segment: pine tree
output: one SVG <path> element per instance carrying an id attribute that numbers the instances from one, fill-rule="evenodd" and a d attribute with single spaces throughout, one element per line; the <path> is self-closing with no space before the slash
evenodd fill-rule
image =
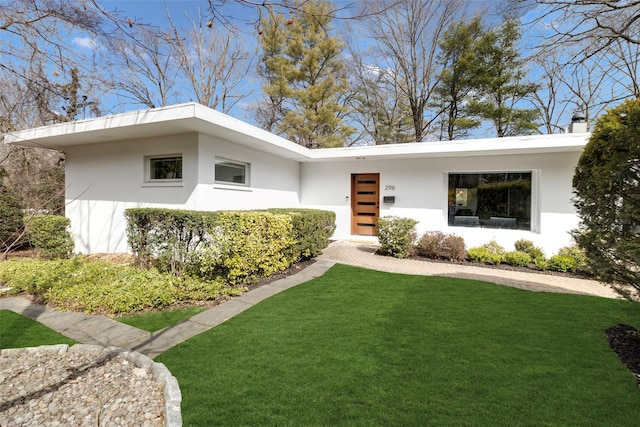
<path id="1" fill-rule="evenodd" d="M 518 103 L 524 100 L 537 91 L 537 85 L 525 82 L 523 65 L 517 45 L 521 37 L 517 21 L 509 20 L 495 31 L 489 31 L 482 37 L 477 53 L 476 69 L 477 79 L 476 92 L 469 105 L 469 112 L 481 119 L 490 121 L 495 128 L 497 137 L 501 137 L 534 133 L 538 132 L 538 125 L 535 121 L 539 116 L 539 111 L 535 109 L 517 108 Z"/>
<path id="2" fill-rule="evenodd" d="M 469 130 L 479 127 L 481 123 L 478 119 L 471 117 L 468 109 L 467 98 L 474 88 L 479 70 L 476 66 L 478 45 L 483 33 L 480 18 L 477 17 L 468 23 L 462 21 L 453 23 L 443 34 L 439 42 L 439 46 L 441 50 L 440 59 L 444 65 L 439 77 L 439 83 L 435 91 L 442 113 L 442 118 L 440 122 L 441 138 L 451 140 L 466 136 Z"/>
<path id="3" fill-rule="evenodd" d="M 342 123 L 346 108 L 341 101 L 348 89 L 344 64 L 341 57 L 344 45 L 338 37 L 329 35 L 331 20 L 331 5 L 325 0 L 298 1 L 297 9 L 300 13 L 287 19 L 278 14 L 262 20 L 260 42 L 262 50 L 259 72 L 267 83 L 262 87 L 268 98 L 257 107 L 257 119 L 259 123 L 299 144 L 309 148 L 332 147 L 343 146 L 355 129 Z"/>

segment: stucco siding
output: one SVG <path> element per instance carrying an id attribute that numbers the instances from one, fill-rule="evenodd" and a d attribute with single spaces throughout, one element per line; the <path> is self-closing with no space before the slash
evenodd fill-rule
<path id="1" fill-rule="evenodd" d="M 572 242 L 568 231 L 577 225 L 577 217 L 571 203 L 571 177 L 580 153 L 555 153 L 551 154 L 453 157 L 443 158 L 401 159 L 378 161 L 360 160 L 333 162 L 303 163 L 302 168 L 301 191 L 302 206 L 333 210 L 337 216 L 337 226 L 334 239 L 359 238 L 351 235 L 350 178 L 352 173 L 380 173 L 380 216 L 393 215 L 413 218 L 419 221 L 417 228 L 419 233 L 427 231 L 441 231 L 462 236 L 469 247 L 486 243 L 493 238 L 510 250 L 517 239 L 525 238 L 544 248 L 549 255 Z M 449 226 L 447 220 L 447 173 L 480 172 L 497 172 L 501 171 L 533 171 L 532 206 L 532 231 L 458 227 Z M 381 199 L 385 196 L 395 196 L 395 204 L 385 204 Z"/>
<path id="2" fill-rule="evenodd" d="M 198 210 L 233 210 L 299 206 L 299 186 L 300 168 L 298 163 L 210 137 L 193 133 L 164 137 L 68 147 L 66 154 L 66 214 L 71 220 L 71 231 L 76 240 L 76 251 L 84 253 L 109 252 L 128 252 L 124 210 L 134 207 L 162 207 Z M 168 155 L 181 154 L 183 161 L 183 176 L 181 182 L 151 183 L 145 179 L 145 159 L 150 156 Z M 223 185 L 214 183 L 214 167 L 216 156 L 250 164 L 250 186 Z"/>

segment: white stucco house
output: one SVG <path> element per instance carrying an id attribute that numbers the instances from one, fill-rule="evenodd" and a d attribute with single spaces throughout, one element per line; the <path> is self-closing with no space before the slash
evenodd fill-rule
<path id="1" fill-rule="evenodd" d="M 129 207 L 165 207 L 198 210 L 236 210 L 287 207 L 317 208 L 334 211 L 337 217 L 337 227 L 333 238 L 375 240 L 377 218 L 392 215 L 418 219 L 418 232 L 437 231 L 463 236 L 468 248 L 494 239 L 510 250 L 517 239 L 527 239 L 542 247 L 548 256 L 572 242 L 568 232 L 577 226 L 578 218 L 571 202 L 573 171 L 589 137 L 588 132 L 519 137 L 310 150 L 263 130 L 198 104 L 189 103 L 179 105 L 53 125 L 11 133 L 5 136 L 5 143 L 48 148 L 64 152 L 66 159 L 66 214 L 71 220 L 71 230 L 76 240 L 76 250 L 83 253 L 124 252 L 128 250 L 123 212 Z"/>

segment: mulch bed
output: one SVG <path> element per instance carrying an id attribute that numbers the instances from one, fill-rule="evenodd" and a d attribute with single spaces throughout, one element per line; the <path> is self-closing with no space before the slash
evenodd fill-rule
<path id="1" fill-rule="evenodd" d="M 533 273 L 556 276 L 577 278 L 582 279 L 594 279 L 593 276 L 586 271 L 582 270 L 578 270 L 574 272 L 563 272 L 548 270 L 539 270 L 533 263 L 528 267 L 523 267 L 513 266 L 506 264 L 481 263 L 464 260 L 460 261 L 456 261 L 440 259 L 434 259 L 416 255 L 412 255 L 409 259 L 421 260 L 431 262 L 435 262 L 479 267 L 513 271 L 519 271 L 529 273 Z"/>
<path id="2" fill-rule="evenodd" d="M 605 330 L 605 332 L 609 345 L 618 356 L 623 364 L 634 374 L 638 382 L 638 386 L 640 386 L 640 331 L 632 326 L 621 324 L 617 324 Z"/>

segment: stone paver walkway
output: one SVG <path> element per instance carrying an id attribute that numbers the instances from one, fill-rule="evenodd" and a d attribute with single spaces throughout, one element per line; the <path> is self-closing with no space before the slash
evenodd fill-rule
<path id="1" fill-rule="evenodd" d="M 481 280 L 509 286 L 537 291 L 582 294 L 610 298 L 620 298 L 619 294 L 609 286 L 596 281 L 563 276 L 498 269 L 460 264 L 410 259 L 399 259 L 391 257 L 375 255 L 379 245 L 369 242 L 345 241 L 334 241 L 317 259 L 382 271 L 406 274 L 454 277 Z"/>
<path id="2" fill-rule="evenodd" d="M 153 333 L 149 333 L 102 316 L 60 312 L 33 303 L 21 297 L 0 298 L 0 309 L 7 309 L 35 320 L 81 343 L 128 348 L 153 358 L 168 349 L 231 318 L 270 296 L 322 275 L 335 263 L 339 263 L 388 272 L 422 275 L 437 275 L 481 280 L 536 291 L 572 293 L 611 298 L 620 297 L 613 289 L 596 281 L 557 276 L 426 261 L 399 259 L 376 255 L 377 245 L 368 242 L 336 241 L 323 251 L 315 263 L 298 273 L 253 290 L 209 309 L 183 322 Z"/>

